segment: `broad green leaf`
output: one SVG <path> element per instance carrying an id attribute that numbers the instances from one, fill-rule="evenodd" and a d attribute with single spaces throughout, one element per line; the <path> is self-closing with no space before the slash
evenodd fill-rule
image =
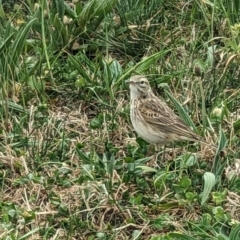
<path id="1" fill-rule="evenodd" d="M 216 205 L 220 205 L 225 201 L 226 201 L 227 190 L 225 189 L 224 191 L 220 192 L 221 191 L 216 192 L 212 192 L 212 198 Z"/>
<path id="2" fill-rule="evenodd" d="M 101 127 L 102 125 L 102 120 L 97 117 L 96 117 L 92 119 L 90 123 L 90 125 L 91 129 L 97 129 Z"/>
<path id="3" fill-rule="evenodd" d="M 205 73 L 207 66 L 207 64 L 201 59 L 196 59 L 194 62 L 194 66 L 196 67 L 197 66 L 200 70 L 201 73 Z"/>
<path id="4" fill-rule="evenodd" d="M 190 178 L 186 177 L 188 176 L 184 176 L 180 179 L 180 183 L 179 183 L 182 188 L 186 189 L 190 188 L 188 187 L 191 186 L 191 182 Z"/>
<path id="5" fill-rule="evenodd" d="M 204 179 L 204 188 L 202 193 L 201 194 L 202 199 L 201 201 L 201 205 L 203 205 L 206 201 L 208 199 L 209 195 L 215 184 L 215 175 L 213 173 L 207 172 L 205 172 L 203 177 Z"/>
<path id="6" fill-rule="evenodd" d="M 118 61 L 117 60 L 113 60 L 110 64 L 110 66 L 109 66 L 111 70 L 112 78 L 113 83 L 115 83 L 118 78 L 122 75 L 122 68 Z"/>
<path id="7" fill-rule="evenodd" d="M 210 66 L 213 66 L 214 62 L 214 54 L 216 47 L 216 45 L 215 45 L 208 47 L 207 56 L 206 64 Z"/>
<path id="8" fill-rule="evenodd" d="M 188 157 L 187 158 L 184 164 L 185 164 L 186 167 L 190 167 L 196 164 L 197 160 L 197 156 L 193 154 L 192 154 Z"/>
<path id="9" fill-rule="evenodd" d="M 221 150 L 222 152 L 225 148 L 227 144 L 227 139 L 221 127 L 220 128 L 219 132 L 220 137 L 218 145 L 217 154 L 216 154 L 214 159 L 212 171 L 215 176 L 219 176 L 222 175 L 223 171 L 224 171 L 224 167 L 226 163 L 221 163 L 222 157 L 220 156 Z"/>

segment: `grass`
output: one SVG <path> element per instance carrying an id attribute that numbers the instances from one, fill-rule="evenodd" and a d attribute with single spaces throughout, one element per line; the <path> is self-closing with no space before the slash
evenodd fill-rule
<path id="1" fill-rule="evenodd" d="M 132 0 L 118 1 L 114 0 L 62 1 L 28 1 L 3 1 L 0 10 L 0 159 L 0 184 L 1 188 L 0 203 L 0 238 L 4 240 L 39 239 L 111 239 L 190 240 L 195 239 L 240 240 L 240 180 L 239 175 L 240 143 L 239 40 L 239 1 L 198 1 Z M 164 160 L 160 161 L 158 167 L 149 164 L 154 153 L 153 147 L 136 136 L 129 119 L 129 90 L 125 82 L 132 74 L 143 74 L 147 76 L 156 94 L 170 106 L 200 135 L 207 141 L 218 146 L 217 150 L 197 143 L 191 144 L 184 142 L 174 144 L 174 156 L 172 146 L 166 146 Z M 159 159 L 164 153 L 160 150 Z"/>

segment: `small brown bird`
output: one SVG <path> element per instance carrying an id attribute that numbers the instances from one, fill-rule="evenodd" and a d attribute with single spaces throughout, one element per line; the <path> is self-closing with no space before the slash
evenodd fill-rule
<path id="1" fill-rule="evenodd" d="M 156 96 L 154 95 L 150 86 L 149 82 L 145 76 L 140 75 L 132 76 L 128 82 L 130 85 L 130 99 L 131 97 L 130 115 L 132 124 L 135 130 L 139 136 L 149 143 L 155 145 L 155 150 L 158 151 L 160 145 L 164 145 L 168 143 L 172 143 L 175 141 L 199 141 L 211 146 L 211 144 L 207 143 L 203 140 L 186 125 L 181 118 L 176 115 L 169 107 Z"/>

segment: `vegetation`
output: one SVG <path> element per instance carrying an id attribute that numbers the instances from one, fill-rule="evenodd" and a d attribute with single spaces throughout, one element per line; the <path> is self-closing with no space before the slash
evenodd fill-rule
<path id="1" fill-rule="evenodd" d="M 40 239 L 130 239 L 173 240 L 177 239 L 192 240 L 240 240 L 240 233 L 240 90 L 240 57 L 240 5 L 238 0 L 201 1 L 131 0 L 75 0 L 71 2 L 62 0 L 27 1 L 2 1 L 0 9 L 0 182 L 1 189 L 0 214 L 0 239 L 9 240 Z M 147 76 L 155 92 L 207 141 L 218 146 L 218 150 L 196 143 L 175 143 L 174 150 L 171 145 L 159 153 L 158 167 L 150 164 L 155 149 L 141 139 L 137 138 L 129 120 L 129 90 L 125 82 L 132 74 L 143 74 Z"/>

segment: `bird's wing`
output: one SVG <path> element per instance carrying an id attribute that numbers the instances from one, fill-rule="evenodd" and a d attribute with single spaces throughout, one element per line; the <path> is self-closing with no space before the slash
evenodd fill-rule
<path id="1" fill-rule="evenodd" d="M 197 140 L 201 140 L 201 138 L 197 135 L 184 123 L 182 119 L 175 114 L 167 105 L 155 96 L 151 97 L 143 98 L 139 101 L 139 111 L 146 123 L 150 125 L 153 130 L 156 130 L 156 132 L 161 132 L 161 131 L 167 134 L 173 134 L 177 138 L 182 139 Z"/>

